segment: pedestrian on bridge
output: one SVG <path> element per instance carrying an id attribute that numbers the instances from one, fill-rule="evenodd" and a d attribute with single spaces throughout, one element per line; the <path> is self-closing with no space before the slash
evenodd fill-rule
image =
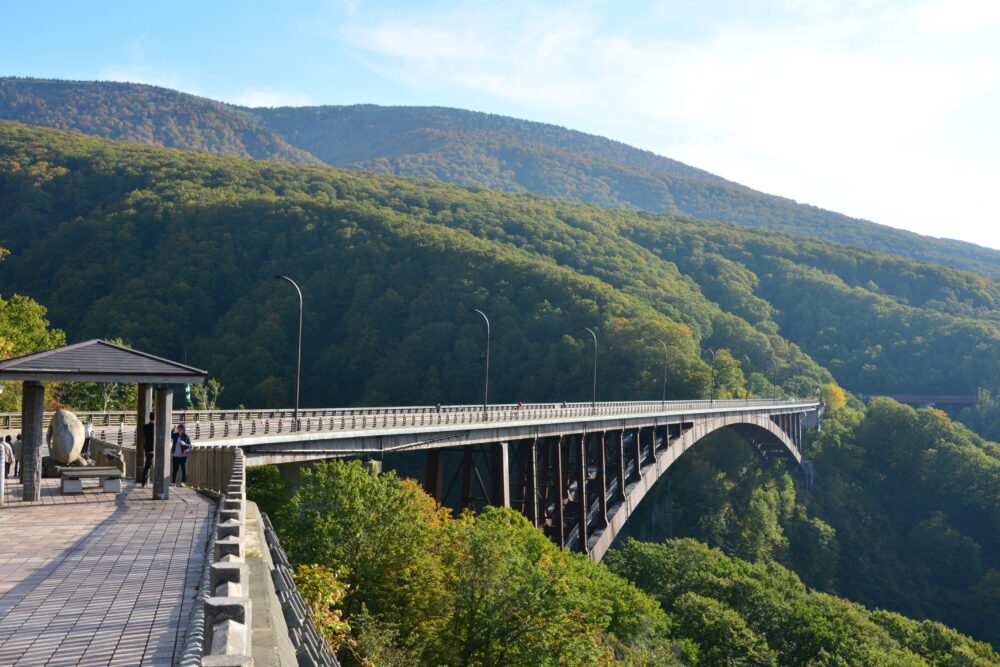
<path id="1" fill-rule="evenodd" d="M 4 461 L 5 465 L 4 474 L 4 478 L 9 477 L 11 466 L 14 460 L 14 452 L 12 444 L 12 439 L 10 435 L 8 435 L 3 439 Z"/>
<path id="2" fill-rule="evenodd" d="M 188 452 L 191 446 L 191 442 L 189 437 L 186 432 L 186 424 L 181 423 L 171 432 L 172 444 L 172 483 L 176 484 L 177 473 L 179 470 L 182 474 L 182 480 L 181 485 L 186 484 L 186 467 Z"/>
<path id="3" fill-rule="evenodd" d="M 144 464 L 141 483 L 143 487 L 147 487 L 148 478 L 150 469 L 153 463 L 154 453 L 154 447 L 155 427 L 154 422 L 155 416 L 155 412 L 149 412 L 149 422 L 143 425 L 143 434 Z"/>

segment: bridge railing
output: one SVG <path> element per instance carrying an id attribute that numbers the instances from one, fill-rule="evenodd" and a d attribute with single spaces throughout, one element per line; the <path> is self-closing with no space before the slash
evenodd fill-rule
<path id="1" fill-rule="evenodd" d="M 251 664 L 252 650 L 250 574 L 246 559 L 247 530 L 246 525 L 246 474 L 244 453 L 239 447 L 196 447 L 190 451 L 188 464 L 191 485 L 221 493 L 221 504 L 207 556 L 210 562 L 207 580 L 200 596 L 200 602 L 203 606 L 202 620 L 204 636 L 203 656 L 213 656 L 212 661 L 204 660 L 205 664 L 233 665 Z"/>
<path id="2" fill-rule="evenodd" d="M 588 402 L 512 404 L 472 405 L 336 408 L 300 410 L 297 420 L 292 410 L 242 410 L 174 411 L 171 418 L 172 424 L 186 423 L 193 440 L 207 440 L 302 432 L 459 425 L 501 422 L 529 421 L 596 416 L 612 416 L 658 412 L 684 412 L 727 408 L 785 406 L 796 404 L 796 400 L 752 399 L 686 400 L 684 401 L 637 401 L 603 402 L 594 405 Z M 90 421 L 95 425 L 93 437 L 120 446 L 134 444 L 136 415 L 132 412 L 84 412 L 76 414 L 84 422 Z M 20 413 L 0 413 L 0 427 L 15 430 L 20 427 Z M 45 425 L 53 413 L 45 413 Z"/>

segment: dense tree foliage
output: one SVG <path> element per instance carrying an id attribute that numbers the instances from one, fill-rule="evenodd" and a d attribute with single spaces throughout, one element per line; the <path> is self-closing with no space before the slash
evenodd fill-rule
<path id="1" fill-rule="evenodd" d="M 531 197 L 465 190 L 447 185 L 227 160 L 113 144 L 4 124 L 0 235 L 16 252 L 4 266 L 5 283 L 44 301 L 58 324 L 75 336 L 120 335 L 143 348 L 182 358 L 186 339 L 191 362 L 208 366 L 227 387 L 225 405 L 287 402 L 291 393 L 286 368 L 294 350 L 287 321 L 294 316 L 294 297 L 268 276 L 292 268 L 307 290 L 306 349 L 313 373 L 307 374 L 305 396 L 314 403 L 466 401 L 475 390 L 478 327 L 465 308 L 484 306 L 496 321 L 498 352 L 515 362 L 500 367 L 496 398 L 511 401 L 585 398 L 586 361 L 579 326 L 599 326 L 613 375 L 602 377 L 603 397 L 655 396 L 656 337 L 671 342 L 670 395 L 706 395 L 711 378 L 695 347 L 729 348 L 738 363 L 749 366 L 752 394 L 811 393 L 831 378 L 803 355 L 796 343 L 833 372 L 842 386 L 865 393 L 973 393 L 1000 375 L 1000 283 L 986 277 L 847 247 L 683 218 L 584 207 Z M 553 370 L 548 387 L 513 375 L 526 361 Z"/>
<path id="2" fill-rule="evenodd" d="M 606 559 L 610 569 L 654 596 L 675 620 L 676 634 L 699 645 L 698 663 L 709 665 L 920 665 L 924 664 L 992 666 L 1000 658 L 985 644 L 975 642 L 938 623 L 914 621 L 893 613 L 868 611 L 862 606 L 819 592 L 809 591 L 794 573 L 772 562 L 754 563 L 727 557 L 721 552 L 689 539 L 656 544 L 629 541 L 621 551 L 611 551 Z"/>
<path id="3" fill-rule="evenodd" d="M 676 161 L 611 140 L 555 126 L 464 110 L 429 107 L 381 107 L 369 105 L 265 109 L 244 109 L 157 87 L 111 82 L 77 82 L 0 78 L 0 118 L 120 139 L 232 155 L 281 160 L 299 164 L 326 164 L 516 192 L 531 192 L 570 201 L 659 212 L 681 212 L 702 218 L 785 231 L 1000 276 L 1000 252 L 971 244 L 935 239 L 853 218 L 756 191 Z"/>
<path id="4" fill-rule="evenodd" d="M 15 294 L 6 300 L 0 296 L 0 360 L 49 349 L 64 344 L 66 335 L 60 330 L 51 328 L 49 322 L 46 318 L 47 311 L 45 307 L 26 296 Z M 21 405 L 21 382 L 1 382 L 0 387 L 0 411 L 18 411 Z M 0 247 L 0 263 L 6 254 Z"/>
<path id="5" fill-rule="evenodd" d="M 285 161 L 290 163 L 318 165 L 323 163 L 305 151 L 294 147 L 265 128 L 254 114 L 227 104 L 171 90 L 142 84 L 101 82 L 85 83 L 68 81 L 19 78 L 0 78 L 0 118 L 20 121 L 29 124 L 75 131 L 109 138 L 225 155 Z"/>
<path id="6" fill-rule="evenodd" d="M 292 559 L 304 566 L 320 565 L 327 582 L 321 591 L 348 591 L 340 605 L 326 606 L 328 620 L 351 625 L 353 637 L 336 641 L 352 648 L 343 652 L 347 660 L 370 659 L 376 664 L 529 665 L 593 665 L 624 659 L 639 664 L 673 664 L 685 646 L 673 644 L 667 636 L 668 620 L 656 603 L 629 584 L 583 556 L 561 551 L 521 516 L 509 510 L 490 508 L 478 515 L 466 514 L 454 519 L 415 484 L 390 474 L 372 475 L 357 462 L 321 462 L 304 471 L 301 488 L 274 516 L 282 542 Z M 267 475 L 251 477 L 248 493 L 256 498 L 258 485 Z M 392 638 L 391 644 L 373 642 L 371 634 Z M 332 572 L 340 587 L 329 581 Z"/>
<path id="7" fill-rule="evenodd" d="M 915 618 L 939 620 L 975 637 L 1000 646 L 1000 510 L 1000 446 L 985 441 L 936 410 L 914 410 L 885 399 L 874 399 L 865 412 L 844 408 L 836 409 L 804 451 L 813 462 L 815 482 L 806 490 L 780 461 L 766 463 L 735 434 L 718 433 L 681 458 L 631 516 L 628 531 L 638 539 L 658 541 L 671 537 L 693 537 L 727 553 L 760 563 L 778 562 L 794 570 L 809 586 L 872 606 L 894 610 Z"/>
<path id="8" fill-rule="evenodd" d="M 306 292 L 304 397 L 307 405 L 465 402 L 478 395 L 482 326 L 467 309 L 485 307 L 494 324 L 493 398 L 500 401 L 588 399 L 590 360 L 582 326 L 598 329 L 601 348 L 600 399 L 655 398 L 660 394 L 662 352 L 655 339 L 669 343 L 668 393 L 678 397 L 708 396 L 713 373 L 699 355 L 700 342 L 750 360 L 788 392 L 810 395 L 831 376 L 774 331 L 763 331 L 706 299 L 696 284 L 649 251 L 621 238 L 602 216 L 602 210 L 392 178 L 228 159 L 114 143 L 0 122 L 0 235 L 16 252 L 3 268 L 4 283 L 43 298 L 57 322 L 77 337 L 123 336 L 138 348 L 180 359 L 206 368 L 225 385 L 224 404 L 273 405 L 290 403 L 295 326 L 295 295 L 272 275 L 292 271 Z M 716 369 L 722 390 L 736 395 L 744 382 L 741 368 L 723 363 Z"/>
<path id="9" fill-rule="evenodd" d="M 327 633 L 348 663 L 407 665 L 581 665 L 604 664 L 667 665 L 798 665 L 897 664 L 990 665 L 998 658 L 989 648 L 934 622 L 917 622 L 892 613 L 867 611 L 863 607 L 822 593 L 809 592 L 794 574 L 766 558 L 753 565 L 686 539 L 651 545 L 629 540 L 623 551 L 608 554 L 609 567 L 558 549 L 519 514 L 491 507 L 478 516 L 467 512 L 454 519 L 414 484 L 392 474 L 372 475 L 357 462 L 330 461 L 305 469 L 300 490 L 273 516 L 289 556 L 300 564 L 297 578 Z M 252 474 L 248 487 L 249 496 L 272 503 L 276 472 Z"/>

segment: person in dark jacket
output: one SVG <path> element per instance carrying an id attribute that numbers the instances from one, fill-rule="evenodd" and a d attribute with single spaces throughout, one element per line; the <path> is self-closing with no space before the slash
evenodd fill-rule
<path id="1" fill-rule="evenodd" d="M 149 412 L 149 422 L 143 425 L 144 453 L 144 464 L 142 476 L 142 486 L 146 487 L 148 480 L 149 472 L 154 460 L 155 416 L 155 412 Z"/>
<path id="2" fill-rule="evenodd" d="M 172 483 L 176 483 L 177 472 L 180 471 L 182 475 L 181 485 L 186 484 L 186 467 L 188 452 L 191 446 L 191 442 L 189 437 L 186 433 L 186 425 L 181 422 L 171 434 L 172 442 L 171 452 L 172 456 Z"/>

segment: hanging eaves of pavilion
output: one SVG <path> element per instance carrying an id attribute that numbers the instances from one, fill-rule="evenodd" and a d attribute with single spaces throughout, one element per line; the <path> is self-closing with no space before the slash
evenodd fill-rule
<path id="1" fill-rule="evenodd" d="M 43 438 L 44 382 L 112 382 L 139 383 L 136 456 L 137 469 L 141 467 L 144 450 L 143 426 L 147 423 L 147 414 L 155 403 L 156 425 L 154 444 L 154 498 L 166 499 L 168 492 L 166 460 L 169 454 L 169 435 L 173 385 L 203 383 L 207 375 L 206 371 L 102 340 L 91 340 L 55 349 L 0 361 L 0 381 L 23 381 L 22 408 L 22 426 L 24 482 L 24 500 L 37 501 L 40 495 L 41 473 L 40 453 Z"/>

